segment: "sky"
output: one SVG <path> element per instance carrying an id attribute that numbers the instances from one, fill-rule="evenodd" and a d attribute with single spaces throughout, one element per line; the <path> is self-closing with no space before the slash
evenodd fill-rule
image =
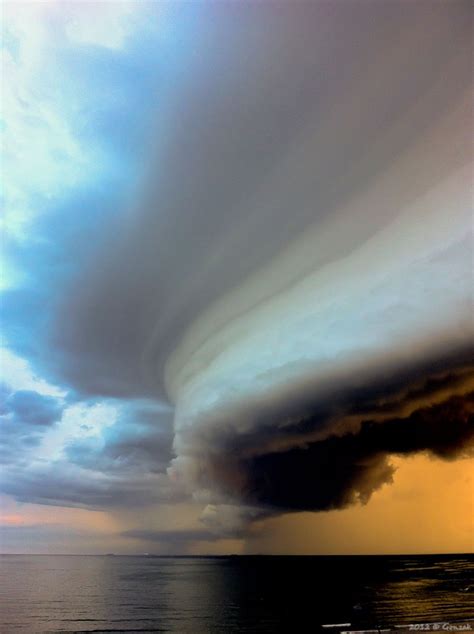
<path id="1" fill-rule="evenodd" d="M 4 2 L 2 18 L 2 163 L 0 479 L 0 550 L 5 553 L 324 554 L 472 552 L 474 520 L 472 317 L 472 149 L 470 5 L 466 2 L 239 3 L 72 2 Z"/>

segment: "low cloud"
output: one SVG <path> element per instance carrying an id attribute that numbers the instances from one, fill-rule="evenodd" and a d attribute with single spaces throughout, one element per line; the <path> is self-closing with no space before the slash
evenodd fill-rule
<path id="1" fill-rule="evenodd" d="M 401 387 L 398 381 L 392 381 L 392 391 L 384 393 L 380 384 L 371 390 L 334 393 L 326 402 L 318 402 L 312 414 L 307 401 L 298 416 L 295 408 L 292 417 L 268 419 L 238 434 L 203 430 L 196 452 L 191 454 L 192 442 L 186 444 L 188 457 L 177 457 L 170 470 L 171 477 L 184 482 L 195 494 L 196 499 L 208 504 L 201 517 L 204 524 L 222 535 L 229 531 L 243 531 L 248 524 L 271 515 L 293 511 L 325 511 L 344 508 L 353 504 L 366 504 L 380 487 L 392 483 L 394 472 L 390 457 L 427 453 L 434 458 L 449 460 L 468 458 L 474 456 L 474 398 L 472 372 L 464 366 L 457 377 L 453 369 L 445 375 Z M 206 452 L 201 439 L 208 437 Z"/>
<path id="2" fill-rule="evenodd" d="M 260 455 L 241 462 L 238 466 L 241 471 L 243 480 L 242 499 L 248 503 L 287 510 L 327 510 L 345 507 L 356 502 L 367 503 L 373 493 L 384 484 L 391 483 L 394 470 L 389 461 L 390 455 L 408 455 L 427 451 L 436 458 L 453 459 L 474 456 L 474 392 L 465 396 L 454 397 L 439 405 L 423 408 L 403 419 L 390 419 L 383 421 L 363 421 L 358 431 L 338 436 L 331 436 L 324 440 L 283 451 Z"/>

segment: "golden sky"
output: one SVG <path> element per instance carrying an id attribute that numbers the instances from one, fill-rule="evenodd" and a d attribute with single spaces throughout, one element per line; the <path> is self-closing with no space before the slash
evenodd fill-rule
<path id="1" fill-rule="evenodd" d="M 386 485 L 374 493 L 368 504 L 331 512 L 289 514 L 266 522 L 265 531 L 260 538 L 252 539 L 246 547 L 249 552 L 309 554 L 350 554 L 472 552 L 474 548 L 474 463 L 471 459 L 448 462 L 431 459 L 421 454 L 407 458 L 393 458 L 392 462 L 397 466 L 393 485 Z"/>

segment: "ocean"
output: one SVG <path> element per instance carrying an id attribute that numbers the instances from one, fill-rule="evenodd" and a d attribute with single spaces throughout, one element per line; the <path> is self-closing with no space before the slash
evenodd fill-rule
<path id="1" fill-rule="evenodd" d="M 351 628 L 384 627 L 413 623 L 457 621 L 474 617 L 473 586 L 474 555 L 438 556 L 300 556 L 276 557 L 256 556 L 202 557 L 5 555 L 0 557 L 1 575 L 1 598 L 0 629 L 1 633 L 21 632 L 175 632 L 180 634 L 306 632 L 322 632 L 321 625 L 350 622 Z"/>

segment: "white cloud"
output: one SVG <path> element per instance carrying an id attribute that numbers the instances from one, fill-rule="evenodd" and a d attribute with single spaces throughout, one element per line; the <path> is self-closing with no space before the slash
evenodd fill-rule
<path id="1" fill-rule="evenodd" d="M 60 388 L 35 375 L 27 361 L 16 355 L 6 348 L 0 348 L 0 372 L 3 381 L 7 382 L 9 386 L 13 391 L 26 390 L 34 391 L 45 396 L 51 396 L 60 398 L 65 396 L 66 392 Z"/>
<path id="2" fill-rule="evenodd" d="M 134 26 L 134 18 L 140 3 L 134 2 L 116 2 L 84 3 L 76 2 L 69 5 L 67 9 L 68 18 L 66 25 L 66 33 L 70 41 L 80 44 L 89 44 L 116 50 L 124 47 L 127 38 Z"/>
<path id="3" fill-rule="evenodd" d="M 50 429 L 44 438 L 38 453 L 40 458 L 55 459 L 60 457 L 66 445 L 72 441 L 83 438 L 99 436 L 103 429 L 110 426 L 116 421 L 118 412 L 116 407 L 107 403 L 98 403 L 93 405 L 89 405 L 85 403 L 77 403 L 65 409 L 61 420 L 55 427 Z"/>
<path id="4" fill-rule="evenodd" d="M 108 163 L 103 157 L 96 156 L 100 149 L 82 140 L 78 131 L 78 124 L 84 124 L 84 104 L 90 96 L 77 90 L 75 77 L 68 73 L 64 60 L 65 54 L 74 47 L 83 52 L 90 46 L 117 50 L 125 46 L 128 34 L 137 28 L 138 3 L 102 2 L 98 3 L 68 2 L 8 2 L 3 5 L 2 88 L 2 126 L 1 131 L 3 151 L 2 169 L 3 209 L 1 228 L 4 238 L 16 241 L 36 239 L 31 232 L 31 222 L 60 197 L 91 178 L 96 178 Z M 3 252 L 1 289 L 10 288 L 19 283 L 23 277 Z"/>
<path id="5" fill-rule="evenodd" d="M 5 162 L 3 173 L 5 209 L 3 230 L 8 234 L 20 239 L 26 237 L 29 221 L 42 210 L 36 197 L 51 199 L 63 189 L 78 181 L 86 161 L 86 152 L 74 135 L 67 114 L 71 107 L 71 97 L 66 91 L 60 71 L 60 39 L 61 25 L 54 24 L 51 3 L 19 3 L 6 5 L 4 21 L 5 40 L 3 50 L 3 78 L 2 117 L 4 122 L 3 139 Z"/>

